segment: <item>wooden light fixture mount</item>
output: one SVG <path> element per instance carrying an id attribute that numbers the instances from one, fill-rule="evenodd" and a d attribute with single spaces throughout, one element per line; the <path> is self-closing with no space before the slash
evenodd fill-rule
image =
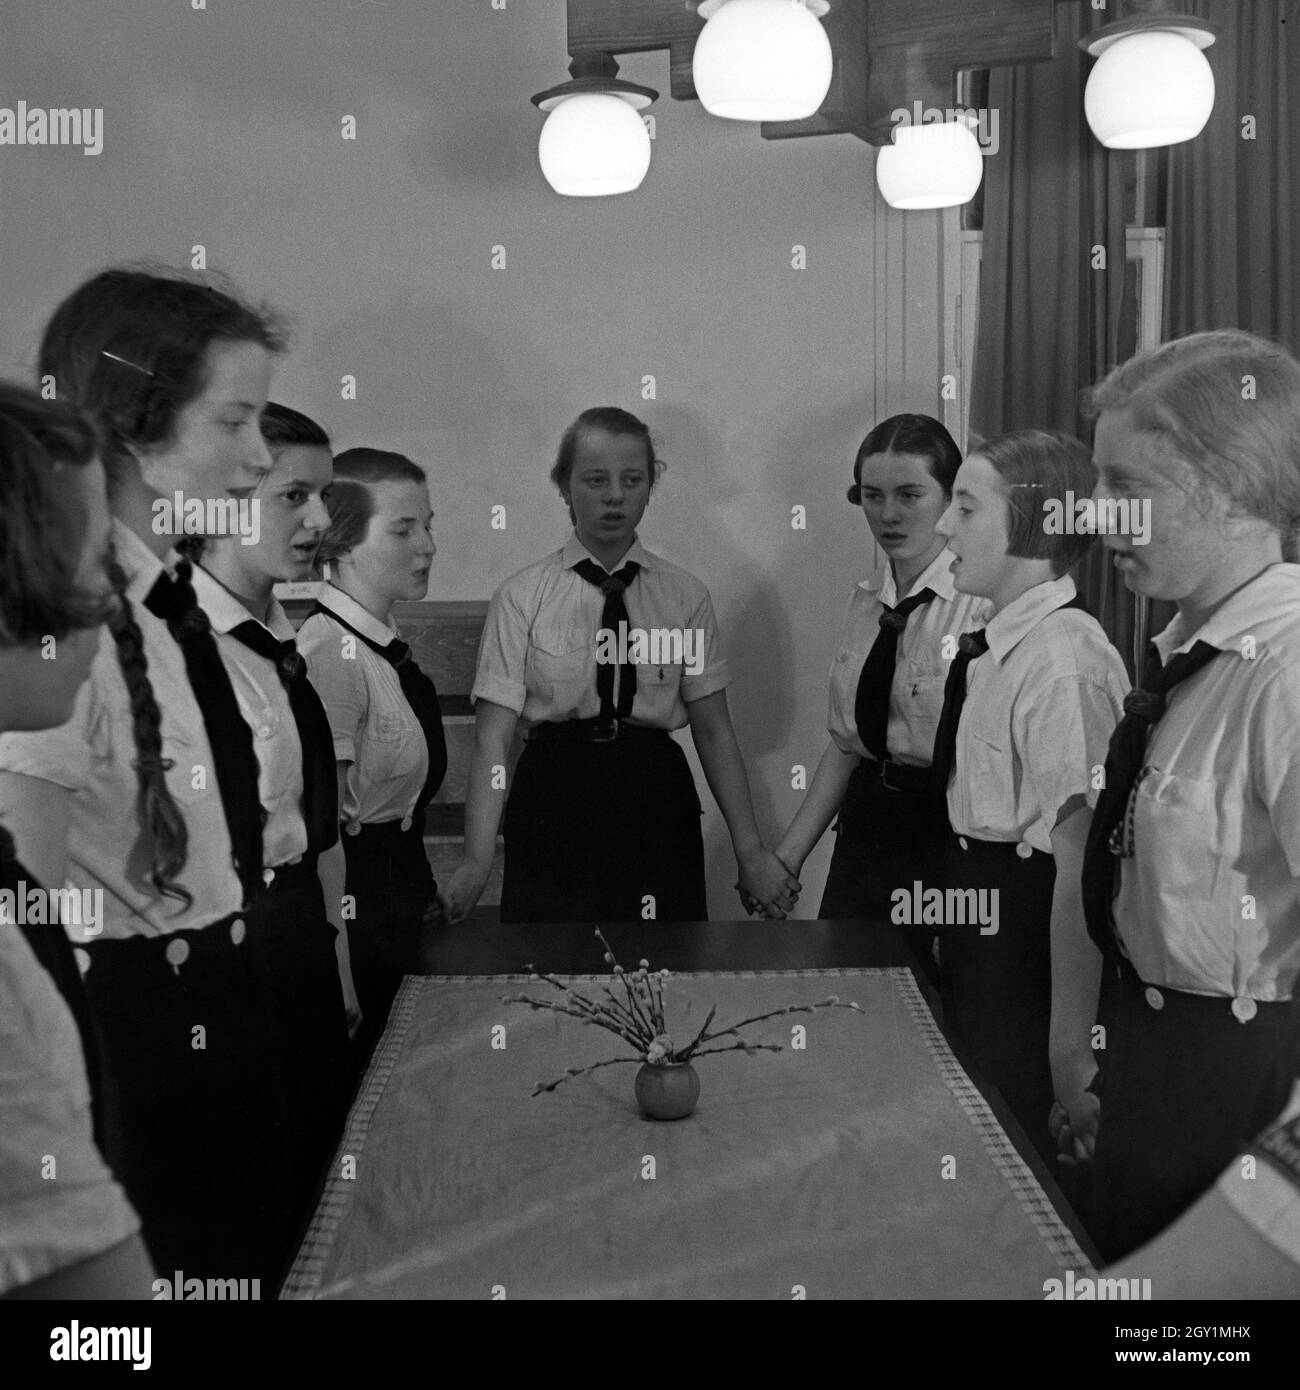
<path id="1" fill-rule="evenodd" d="M 957 71 L 1047 60 L 1053 56 L 1055 0 L 832 0 L 823 22 L 835 58 L 831 88 L 818 114 L 805 120 L 762 124 L 763 138 L 778 139 L 848 132 L 876 146 L 889 143 L 898 110 L 953 108 Z M 567 0 L 568 48 L 572 57 L 596 51 L 607 55 L 668 49 L 671 93 L 675 100 L 695 100 L 691 57 L 704 21 L 687 0 Z"/>

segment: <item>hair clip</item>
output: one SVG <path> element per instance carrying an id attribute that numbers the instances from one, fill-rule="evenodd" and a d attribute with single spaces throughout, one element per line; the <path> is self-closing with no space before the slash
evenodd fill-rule
<path id="1" fill-rule="evenodd" d="M 100 355 L 143 374 L 151 378 L 155 376 L 154 372 L 140 366 L 106 350 L 102 350 Z"/>

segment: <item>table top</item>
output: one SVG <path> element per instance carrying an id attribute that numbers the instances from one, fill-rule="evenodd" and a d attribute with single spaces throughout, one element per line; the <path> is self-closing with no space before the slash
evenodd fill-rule
<path id="1" fill-rule="evenodd" d="M 941 1032 L 935 1000 L 910 968 L 907 947 L 893 931 L 853 922 L 616 924 L 603 929 L 620 961 L 670 969 L 669 1024 L 693 1035 L 712 1004 L 726 1020 L 837 995 L 863 1005 L 768 1021 L 746 1037 L 783 1043 L 783 1051 L 700 1059 L 701 1099 L 694 1116 L 670 1124 L 643 1119 L 631 1098 L 636 1061 L 612 1033 L 501 1001 L 508 992 L 547 997 L 548 987 L 520 973 L 528 965 L 567 976 L 607 978 L 592 924 L 515 926 L 472 923 L 431 933 L 420 964 L 436 974 L 407 977 L 361 1091 L 284 1296 L 312 1298 L 1041 1297 L 1045 1279 L 1088 1270 L 1094 1255 L 1041 1163 L 992 1092 L 977 1087 Z M 630 1057 L 533 1098 L 533 1084 L 623 1053 Z"/>

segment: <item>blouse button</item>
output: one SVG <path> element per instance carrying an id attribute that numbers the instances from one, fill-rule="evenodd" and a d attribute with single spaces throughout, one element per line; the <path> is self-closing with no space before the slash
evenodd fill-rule
<path id="1" fill-rule="evenodd" d="M 1152 1009 L 1157 1011 L 1163 1009 L 1164 1005 L 1164 1000 L 1160 990 L 1152 986 L 1148 986 L 1144 993 L 1145 1000 Z"/>
<path id="2" fill-rule="evenodd" d="M 241 944 L 245 937 L 246 933 L 246 926 L 243 919 L 237 918 L 230 925 L 230 937 L 233 944 L 237 946 Z"/>
<path id="3" fill-rule="evenodd" d="M 959 846 L 964 851 L 968 850 L 968 842 L 965 836 L 960 836 L 958 839 Z"/>
<path id="4" fill-rule="evenodd" d="M 413 824 L 413 816 L 409 814 L 404 817 L 401 823 L 400 829 L 404 832 L 409 831 Z"/>
<path id="5" fill-rule="evenodd" d="M 1250 997 L 1242 996 L 1233 999 L 1231 1006 L 1232 1013 L 1241 1023 L 1247 1023 L 1255 1017 L 1258 1011 L 1257 1001 Z"/>
<path id="6" fill-rule="evenodd" d="M 83 976 L 87 973 L 91 965 L 91 958 L 88 952 L 80 948 L 74 948 L 73 954 L 80 972 Z"/>
<path id="7" fill-rule="evenodd" d="M 262 877 L 264 885 L 268 886 L 273 883 L 275 876 L 275 870 L 268 868 L 263 871 Z"/>
<path id="8" fill-rule="evenodd" d="M 1023 859 L 1027 859 L 1031 857 L 1033 853 L 1033 847 L 1025 841 L 1017 842 L 1016 851 L 1017 855 Z"/>
<path id="9" fill-rule="evenodd" d="M 172 967 L 175 973 L 179 974 L 179 967 L 186 962 L 190 954 L 189 944 L 183 939 L 174 939 L 167 944 L 164 954 L 166 960 Z"/>

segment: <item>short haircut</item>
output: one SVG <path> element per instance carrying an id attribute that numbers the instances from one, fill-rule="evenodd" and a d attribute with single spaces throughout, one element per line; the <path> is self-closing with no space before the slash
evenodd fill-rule
<path id="1" fill-rule="evenodd" d="M 340 453 L 333 460 L 333 479 L 326 502 L 331 522 L 318 551 L 318 563 L 330 563 L 362 541 L 374 511 L 374 501 L 370 486 L 386 482 L 410 482 L 428 484 L 425 472 L 407 456 L 394 452 L 358 446 Z"/>
<path id="2" fill-rule="evenodd" d="M 899 454 L 923 457 L 926 461 L 931 475 L 938 481 L 946 496 L 951 496 L 953 482 L 961 462 L 961 453 L 946 426 L 932 417 L 924 414 L 906 413 L 890 417 L 876 426 L 862 442 L 856 454 L 853 469 L 854 481 L 848 490 L 848 499 L 855 507 L 861 504 L 861 466 L 866 457 L 879 454 Z"/>
<path id="3" fill-rule="evenodd" d="M 1187 335 L 1137 355 L 1112 371 L 1085 396 L 1085 411 L 1094 417 L 1105 412 L 1128 412 L 1135 428 L 1156 438 L 1165 454 L 1188 465 L 1203 485 L 1225 495 L 1239 512 L 1262 520 L 1279 530 L 1289 560 L 1300 554 L 1300 362 L 1281 345 L 1242 330 L 1221 329 Z"/>
<path id="4" fill-rule="evenodd" d="M 652 490 L 663 467 L 657 456 L 648 426 L 637 417 L 619 407 L 593 407 L 584 411 L 570 424 L 563 435 L 549 476 L 563 497 L 569 492 L 577 445 L 583 431 L 589 429 L 599 429 L 613 435 L 629 435 L 639 438 L 644 443 L 649 477 L 649 486 Z"/>
<path id="5" fill-rule="evenodd" d="M 76 581 L 85 535 L 85 520 L 78 505 L 59 482 L 61 471 L 87 466 L 98 454 L 98 436 L 92 421 L 69 404 L 43 399 L 26 387 L 0 381 L 0 647 L 30 646 L 48 636 L 59 638 L 74 630 L 95 627 L 107 617 L 111 607 L 101 595 L 83 592 Z"/>
<path id="6" fill-rule="evenodd" d="M 289 446 L 330 448 L 331 442 L 327 432 L 314 420 L 300 412 L 277 402 L 268 402 L 260 417 L 260 428 L 262 436 L 273 456 Z"/>
<path id="7" fill-rule="evenodd" d="M 1091 497 L 1098 477 L 1088 449 L 1076 437 L 1059 432 L 1027 430 L 1005 434 L 983 442 L 971 455 L 985 458 L 1005 482 L 1008 507 L 1008 555 L 1019 558 L 1050 560 L 1055 577 L 1067 573 L 1088 553 L 1097 539 L 1093 533 L 1054 528 L 1050 533 L 1045 522 L 1048 501 L 1058 501 L 1064 518 L 1074 517 L 1074 501 Z"/>

